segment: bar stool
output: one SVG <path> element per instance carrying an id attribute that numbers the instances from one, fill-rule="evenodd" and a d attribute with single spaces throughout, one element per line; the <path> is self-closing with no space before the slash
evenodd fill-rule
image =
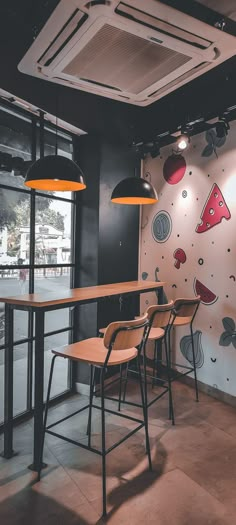
<path id="1" fill-rule="evenodd" d="M 196 366 L 196 358 L 194 345 L 193 330 L 193 322 L 197 313 L 201 300 L 200 296 L 196 296 L 193 298 L 179 298 L 174 301 L 173 316 L 171 322 L 171 327 L 168 334 L 169 348 L 169 359 L 171 370 L 172 366 L 184 369 L 187 371 L 183 373 L 175 370 L 175 377 L 172 377 L 171 381 L 176 380 L 179 376 L 183 375 L 184 376 L 194 372 L 194 376 L 196 397 L 196 401 L 199 402 L 198 389 L 197 377 Z M 193 367 L 178 364 L 178 363 L 172 361 L 172 353 L 170 341 L 171 332 L 173 327 L 186 326 L 188 325 L 190 329 L 193 363 Z"/>
<path id="2" fill-rule="evenodd" d="M 146 312 L 147 317 L 149 322 L 149 326 L 143 347 L 143 376 L 146 410 L 166 393 L 169 392 L 169 419 L 171 419 L 173 426 L 175 424 L 171 384 L 171 378 L 169 362 L 168 345 L 168 333 L 171 326 L 173 315 L 173 308 L 174 304 L 172 300 L 170 302 L 164 305 L 157 305 L 149 306 Z M 164 390 L 148 402 L 147 389 L 147 378 L 151 376 L 147 372 L 146 344 L 148 340 L 155 341 L 154 356 L 153 374 L 151 377 L 153 387 L 155 382 L 158 382 L 159 386 Z M 130 369 L 130 362 L 126 364 L 126 372 L 124 380 L 123 377 L 123 365 L 120 366 L 120 382 L 118 406 L 118 410 L 120 411 L 121 403 L 122 402 L 126 402 L 126 392 L 128 380 L 128 373 L 131 372 L 135 374 L 138 373 L 134 370 Z M 164 343 L 165 356 L 166 364 L 167 380 L 162 377 L 157 377 L 157 366 L 158 362 L 157 357 L 157 351 L 160 346 Z M 122 382 L 124 382 L 123 400 L 121 401 L 122 391 Z M 99 330 L 101 335 L 104 334 L 106 329 L 103 328 Z"/>
<path id="3" fill-rule="evenodd" d="M 169 303 L 162 305 L 157 305 L 149 306 L 146 312 L 149 322 L 149 327 L 143 350 L 144 386 L 146 406 L 146 410 L 165 394 L 169 393 L 169 419 L 171 419 L 173 425 L 175 424 L 174 411 L 172 393 L 171 376 L 169 360 L 168 345 L 168 336 L 173 314 L 173 302 L 172 299 Z M 153 372 L 151 376 L 147 372 L 147 364 L 146 347 L 147 341 L 154 341 L 155 345 L 154 350 L 154 359 Z M 167 381 L 163 376 L 158 376 L 158 360 L 156 356 L 158 348 L 162 349 L 162 345 L 164 342 L 164 353 L 167 377 Z M 148 401 L 147 390 L 147 377 L 151 377 L 153 387 L 156 382 L 163 389 L 161 393 L 156 396 L 150 401 Z M 123 401 L 125 401 L 127 381 L 127 375 L 124 390 Z M 129 362 L 127 365 L 127 373 L 129 370 Z M 162 358 L 159 362 L 163 362 Z"/>
<path id="4" fill-rule="evenodd" d="M 45 433 L 48 433 L 80 447 L 100 455 L 102 458 L 102 477 L 103 499 L 103 516 L 106 516 L 106 455 L 143 427 L 145 428 L 146 444 L 146 450 L 148 457 L 149 469 L 152 470 L 148 429 L 147 414 L 141 375 L 140 358 L 141 350 L 145 342 L 149 324 L 148 325 L 147 314 L 138 319 L 130 321 L 114 322 L 108 325 L 103 339 L 96 337 L 85 340 L 59 348 L 52 350 L 53 356 L 51 365 L 44 419 L 43 432 L 41 443 L 41 458 L 40 465 L 42 465 Z M 70 360 L 85 362 L 90 365 L 90 391 L 89 404 L 73 413 L 54 423 L 47 426 L 47 421 L 48 409 L 53 373 L 54 365 L 56 357 L 62 357 Z M 104 380 L 106 368 L 126 363 L 136 358 L 138 363 L 140 392 L 142 401 L 141 405 L 143 412 L 143 419 L 138 419 L 116 411 L 105 408 Z M 88 408 L 89 410 L 88 427 L 88 445 L 75 441 L 55 432 L 51 430 L 54 426 L 83 411 Z M 135 422 L 139 425 L 109 448 L 106 449 L 105 418 L 105 412 L 116 415 Z M 91 446 L 91 430 L 92 408 L 101 409 L 102 436 L 102 448 L 99 450 Z M 94 372 L 97 368 L 100 370 L 101 400 L 101 407 L 97 405 L 93 404 L 93 382 Z M 38 473 L 38 482 L 40 479 L 42 466 Z"/>

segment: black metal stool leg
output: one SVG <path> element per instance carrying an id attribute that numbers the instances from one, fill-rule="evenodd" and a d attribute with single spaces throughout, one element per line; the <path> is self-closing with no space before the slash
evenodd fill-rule
<path id="1" fill-rule="evenodd" d="M 166 338 L 167 334 L 166 335 L 164 338 L 164 343 L 166 360 L 167 372 L 168 383 L 169 397 L 169 418 L 170 420 L 171 418 L 173 426 L 175 424 L 174 411 L 173 405 L 172 390 L 172 385 L 170 371 L 170 363 L 168 353 L 168 349 L 167 342 Z"/>
<path id="2" fill-rule="evenodd" d="M 143 380 L 144 388 L 144 397 L 145 417 L 145 423 L 146 435 L 146 451 L 149 456 L 150 456 L 150 449 L 148 433 L 148 404 L 147 385 L 147 379 L 146 360 L 146 349 L 144 344 L 143 353 L 143 374 L 144 382 Z M 150 463 L 150 458 L 149 460 L 149 465 Z M 141 378 L 142 380 L 142 375 Z"/>
<path id="3" fill-rule="evenodd" d="M 147 393 L 144 392 L 143 389 L 142 377 L 140 361 L 140 354 L 138 357 L 138 375 L 139 379 L 141 396 L 142 402 L 143 414 L 145 426 L 146 449 L 146 452 L 148 456 L 149 465 L 149 469 L 152 470 L 152 463 L 151 459 L 150 446 L 148 428 L 148 416 L 147 397 Z M 146 370 L 145 368 L 144 375 L 144 383 L 145 387 L 144 390 L 146 390 L 146 379 L 145 381 L 146 374 Z M 145 352 L 144 350 L 144 363 L 145 361 Z"/>
<path id="4" fill-rule="evenodd" d="M 101 409 L 102 437 L 102 479 L 103 501 L 103 516 L 106 516 L 106 450 L 105 429 L 105 412 L 104 391 L 104 370 L 102 370 L 101 373 Z"/>
<path id="5" fill-rule="evenodd" d="M 191 337 L 192 346 L 193 360 L 194 372 L 195 386 L 196 398 L 196 402 L 198 402 L 199 401 L 198 390 L 197 376 L 196 369 L 196 359 L 195 355 L 194 340 L 193 335 L 192 324 L 190 325 Z"/>
<path id="6" fill-rule="evenodd" d="M 127 385 L 128 379 L 128 375 L 129 363 L 127 363 L 126 368 L 125 378 L 124 383 L 123 401 L 124 403 L 125 401 L 126 395 Z"/>
<path id="7" fill-rule="evenodd" d="M 153 389 L 155 385 L 156 371 L 157 363 L 156 365 L 157 355 L 157 350 L 156 339 L 154 342 L 154 351 L 153 368 L 153 372 L 152 383 L 152 387 Z"/>
<path id="8" fill-rule="evenodd" d="M 47 421 L 47 419 L 49 404 L 51 389 L 53 373 L 56 356 L 57 355 L 54 355 L 51 362 L 50 372 L 49 379 L 47 395 L 46 401 L 44 418 L 43 429 L 43 433 L 41 437 L 41 441 L 40 458 L 38 476 L 38 481 L 40 481 L 41 476 L 41 472 L 43 456 L 43 452 L 45 437 L 45 432 Z"/>
<path id="9" fill-rule="evenodd" d="M 121 363 L 120 368 L 120 373 L 119 390 L 119 394 L 118 411 L 122 410 L 121 409 L 121 402 L 122 388 L 123 372 L 123 367 Z"/>
<path id="10" fill-rule="evenodd" d="M 90 370 L 90 389 L 89 404 L 89 408 L 88 425 L 87 427 L 88 443 L 89 448 L 91 445 L 91 429 L 92 411 L 93 396 L 94 388 L 94 383 L 95 369 L 92 364 Z"/>
<path id="11" fill-rule="evenodd" d="M 168 355 L 170 371 L 171 373 L 171 365 L 172 357 L 171 340 L 171 328 L 168 328 L 167 336 L 168 338 Z"/>

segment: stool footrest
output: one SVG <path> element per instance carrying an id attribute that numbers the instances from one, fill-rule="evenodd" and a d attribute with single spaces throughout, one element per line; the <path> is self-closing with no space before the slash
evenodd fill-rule
<path id="1" fill-rule="evenodd" d="M 194 368 L 186 365 L 183 365 L 173 362 L 172 361 L 171 365 L 178 366 L 180 368 L 182 368 L 190 371 L 194 371 Z"/>
<path id="2" fill-rule="evenodd" d="M 147 372 L 146 377 L 153 379 L 157 379 L 161 382 L 165 383 L 168 380 L 160 378 L 155 378 L 152 374 L 148 373 Z M 130 369 L 129 368 L 128 373 L 136 374 L 137 376 L 138 372 L 135 370 Z M 142 376 L 144 376 L 144 373 L 142 373 Z M 122 380 L 125 381 L 125 379 Z"/>
<path id="3" fill-rule="evenodd" d="M 172 369 L 172 374 L 174 371 L 174 377 L 171 377 L 171 382 L 172 382 L 177 379 L 185 376 L 189 374 L 195 370 L 193 369 L 189 369 L 185 372 L 182 372 L 175 370 Z"/>
<path id="4" fill-rule="evenodd" d="M 47 429 L 49 429 L 56 425 L 57 425 L 76 415 L 86 409 L 89 408 L 89 404 L 87 404 L 87 405 L 76 411 L 68 415 L 54 423 L 51 424 L 47 426 Z"/>
<path id="5" fill-rule="evenodd" d="M 117 416 L 120 417 L 136 422 L 144 425 L 144 421 L 124 414 L 110 409 L 105 408 L 104 411 Z M 97 409 L 102 410 L 102 408 L 96 405 L 92 405 L 92 408 L 96 408 Z M 137 406 L 142 406 L 140 405 L 134 405 Z M 125 403 L 127 403 L 126 400 Z"/>
<path id="6" fill-rule="evenodd" d="M 145 426 L 143 421 L 140 425 L 131 431 L 117 442 L 112 445 L 112 446 L 105 450 L 104 455 L 101 450 L 95 449 L 95 448 L 76 441 L 72 439 L 52 431 L 46 429 L 47 433 L 63 440 L 70 443 L 74 444 L 74 445 L 89 451 L 96 453 L 96 454 L 101 456 L 106 455 L 109 453 L 121 444 L 138 431 Z M 94 407 L 97 408 L 99 407 Z"/>
<path id="7" fill-rule="evenodd" d="M 139 403 L 131 402 L 126 400 L 121 402 L 123 403 L 121 404 L 125 404 L 136 407 L 141 407 L 142 409 L 142 405 Z M 106 396 L 103 398 L 109 400 L 119 402 L 119 398 L 109 397 L 111 396 Z M 118 415 L 120 414 L 115 413 Z M 107 410 L 106 408 L 105 410 Z"/>
<path id="8" fill-rule="evenodd" d="M 72 439 L 52 431 L 46 429 L 45 432 L 56 437 L 73 444 L 82 448 L 93 452 L 101 456 L 102 454 L 102 452 L 92 447 L 76 441 Z"/>
<path id="9" fill-rule="evenodd" d="M 106 450 L 106 454 L 107 454 L 113 450 L 121 444 L 138 431 L 142 428 L 144 427 L 144 422 L 137 427 L 131 431 L 117 442 L 109 448 Z"/>
<path id="10" fill-rule="evenodd" d="M 147 402 L 147 407 L 149 407 L 153 404 L 159 399 L 167 392 L 168 392 L 169 388 L 167 386 L 166 389 L 157 396 L 152 400 L 148 403 Z"/>

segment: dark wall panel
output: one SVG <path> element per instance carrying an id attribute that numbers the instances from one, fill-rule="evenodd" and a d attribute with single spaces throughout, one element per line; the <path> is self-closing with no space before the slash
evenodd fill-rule
<path id="1" fill-rule="evenodd" d="M 118 282 L 133 280 L 137 278 L 138 268 L 139 206 L 134 206 L 115 204 L 111 202 L 111 194 L 115 186 L 124 178 L 134 176 L 134 172 L 136 160 L 133 152 L 129 149 L 124 148 L 124 146 L 105 143 L 102 147 L 100 185 L 99 232 L 99 263 L 98 274 L 99 284 Z"/>
<path id="2" fill-rule="evenodd" d="M 134 176 L 134 171 L 137 166 L 137 161 L 132 150 L 125 147 L 119 144 L 112 144 L 107 142 L 102 144 L 101 157 L 100 186 L 99 229 L 99 253 L 98 280 L 99 284 L 113 283 L 127 281 L 136 280 L 138 276 L 138 255 L 139 233 L 139 206 L 122 205 L 111 203 L 111 194 L 115 186 L 124 178 Z M 98 327 L 104 326 L 113 320 L 132 318 L 137 308 L 137 302 L 132 299 L 119 300 L 109 299 L 99 305 L 98 312 Z"/>
<path id="3" fill-rule="evenodd" d="M 84 173 L 87 186 L 86 190 L 77 193 L 76 241 L 75 252 L 76 265 L 75 272 L 75 287 L 93 286 L 98 284 L 98 263 L 99 213 L 99 192 L 100 170 L 100 147 L 99 142 L 95 137 L 87 135 L 79 138 L 75 147 L 76 153 L 75 157 Z M 75 334 L 76 340 L 81 340 L 97 335 L 97 303 L 91 304 L 78 306 L 76 309 L 75 324 Z M 76 381 L 80 383 L 87 383 L 89 378 L 89 373 L 88 366 L 80 363 L 76 371 Z"/>

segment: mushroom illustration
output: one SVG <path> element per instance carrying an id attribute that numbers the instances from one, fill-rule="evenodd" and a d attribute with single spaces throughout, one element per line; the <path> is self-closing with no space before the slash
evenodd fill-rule
<path id="1" fill-rule="evenodd" d="M 174 266 L 178 269 L 180 268 L 180 264 L 184 264 L 186 261 L 186 254 L 184 250 L 180 248 L 176 249 L 173 255 L 176 260 L 175 261 Z"/>

